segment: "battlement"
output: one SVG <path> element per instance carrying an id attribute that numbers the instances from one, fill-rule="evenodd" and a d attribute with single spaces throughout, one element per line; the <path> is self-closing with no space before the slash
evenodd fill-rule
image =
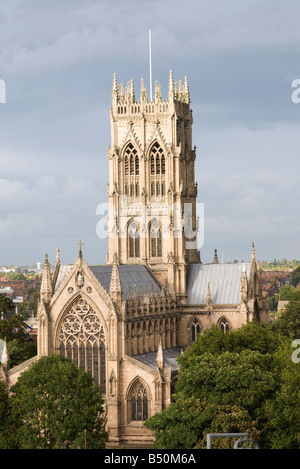
<path id="1" fill-rule="evenodd" d="M 144 85 L 144 78 L 141 79 L 140 96 L 139 100 L 136 100 L 133 80 L 131 79 L 125 87 L 123 83 L 119 85 L 117 82 L 116 74 L 113 75 L 112 100 L 112 109 L 115 115 L 121 116 L 124 115 L 129 116 L 136 114 L 169 114 L 170 112 L 174 112 L 174 108 L 179 111 L 184 112 L 189 112 L 190 97 L 187 77 L 174 83 L 172 71 L 170 69 L 169 76 L 168 97 L 164 100 L 161 95 L 161 85 L 156 81 L 155 83 L 154 96 L 153 100 L 149 100 L 147 94 L 147 90 Z"/>

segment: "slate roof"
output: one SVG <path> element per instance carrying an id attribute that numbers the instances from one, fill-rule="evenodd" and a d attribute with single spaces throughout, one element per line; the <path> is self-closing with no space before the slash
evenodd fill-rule
<path id="1" fill-rule="evenodd" d="M 152 286 L 155 295 L 157 288 L 160 294 L 161 290 L 161 286 L 147 267 L 143 265 L 119 265 L 119 271 L 122 287 L 123 297 L 127 298 L 129 287 L 130 287 L 131 295 L 133 295 L 135 285 L 137 294 L 138 296 L 141 288 L 144 295 L 146 286 L 147 284 L 148 294 L 150 294 Z M 112 265 L 103 264 L 99 265 L 87 265 L 106 291 L 109 292 L 112 268 Z M 62 265 L 60 267 L 54 291 L 57 291 L 58 287 L 64 280 L 74 265 Z"/>
<path id="2" fill-rule="evenodd" d="M 223 264 L 214 263 L 212 264 L 190 264 L 187 279 L 187 300 L 188 304 L 206 304 L 206 299 L 208 284 L 209 283 L 211 292 L 212 304 L 241 304 L 240 284 L 240 280 L 244 267 L 249 280 L 251 264 L 249 263 L 237 263 Z"/>
<path id="3" fill-rule="evenodd" d="M 176 370 L 179 366 L 177 362 L 177 358 L 181 353 L 181 347 L 174 347 L 172 348 L 163 350 L 164 364 L 166 366 L 171 366 L 172 371 Z M 157 355 L 157 351 L 153 351 L 155 352 L 150 352 L 139 355 L 131 356 L 135 359 L 146 365 L 150 366 L 151 368 L 156 369 L 157 367 L 156 361 Z"/>
<path id="4" fill-rule="evenodd" d="M 150 294 L 152 286 L 155 294 L 157 288 L 160 293 L 161 291 L 161 286 L 145 265 L 119 265 L 119 272 L 122 286 L 123 296 L 125 299 L 128 294 L 128 290 L 130 286 L 131 295 L 133 295 L 134 285 L 138 296 L 141 286 L 142 288 L 143 295 L 147 284 L 148 293 Z M 107 292 L 109 292 L 111 276 L 112 266 L 110 265 L 89 265 L 90 269 Z"/>
<path id="5" fill-rule="evenodd" d="M 59 269 L 59 270 L 55 286 L 54 291 L 58 291 L 57 290 L 59 286 L 63 281 L 73 267 L 73 265 L 61 265 Z"/>

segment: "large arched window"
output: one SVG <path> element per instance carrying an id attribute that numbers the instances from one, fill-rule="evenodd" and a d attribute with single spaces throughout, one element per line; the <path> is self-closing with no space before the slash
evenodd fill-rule
<path id="1" fill-rule="evenodd" d="M 148 419 L 148 395 L 146 390 L 142 383 L 138 379 L 132 387 L 129 394 L 128 399 L 128 420 L 133 422 L 144 421 Z"/>
<path id="2" fill-rule="evenodd" d="M 128 257 L 133 258 L 140 257 L 140 233 L 138 227 L 135 222 L 134 220 L 131 220 L 128 225 L 127 235 L 128 245 Z"/>
<path id="3" fill-rule="evenodd" d="M 87 302 L 79 297 L 65 312 L 60 326 L 59 335 L 59 350 L 60 354 L 73 360 L 77 366 L 81 367 L 92 376 L 96 384 L 100 386 L 102 394 L 106 392 L 106 379 L 105 336 L 103 326 L 97 314 Z"/>

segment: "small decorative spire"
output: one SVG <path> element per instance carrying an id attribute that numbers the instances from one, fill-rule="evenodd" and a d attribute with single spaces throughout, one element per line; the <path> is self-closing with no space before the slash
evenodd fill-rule
<path id="1" fill-rule="evenodd" d="M 210 285 L 208 281 L 207 294 L 206 298 L 207 302 L 207 305 L 211 305 L 212 297 L 211 299 L 211 294 Z"/>
<path id="2" fill-rule="evenodd" d="M 252 242 L 251 258 L 251 261 L 254 261 L 255 259 L 255 253 L 254 246 L 254 242 Z"/>
<path id="3" fill-rule="evenodd" d="M 174 88 L 173 73 L 171 69 L 169 72 L 169 97 L 171 93 L 172 96 L 174 92 Z"/>
<path id="4" fill-rule="evenodd" d="M 217 249 L 215 249 L 214 259 L 214 263 L 218 263 Z"/>
<path id="5" fill-rule="evenodd" d="M 185 97 L 185 101 L 188 103 L 190 102 L 190 98 L 188 82 L 187 77 L 186 75 L 184 78 L 184 83 L 183 92 Z"/>
<path id="6" fill-rule="evenodd" d="M 155 99 L 159 101 L 160 99 L 161 101 L 161 90 L 160 86 L 156 80 L 155 82 Z"/>
<path id="7" fill-rule="evenodd" d="M 160 370 L 161 369 L 164 367 L 164 359 L 162 345 L 161 338 L 159 344 L 158 348 L 156 360 L 157 366 Z"/>
<path id="8" fill-rule="evenodd" d="M 117 93 L 118 95 L 118 88 L 116 76 L 116 73 L 114 73 L 113 76 L 113 84 L 112 88 L 113 92 Z"/>
<path id="9" fill-rule="evenodd" d="M 141 82 L 141 87 L 140 98 L 141 102 L 143 100 L 147 101 L 147 92 L 144 86 L 144 80 L 142 77 Z"/>
<path id="10" fill-rule="evenodd" d="M 49 255 L 45 254 L 45 258 L 44 267 L 41 285 L 41 290 L 40 290 L 42 302 L 49 303 L 52 297 L 53 290 L 51 274 L 51 268 L 50 264 L 48 260 L 48 256 Z"/>
<path id="11" fill-rule="evenodd" d="M 131 79 L 130 82 L 130 95 L 133 103 L 135 101 L 135 97 L 134 86 L 133 79 Z"/>
<path id="12" fill-rule="evenodd" d="M 112 271 L 111 276 L 110 287 L 110 291 L 109 289 L 110 294 L 115 294 L 113 293 L 121 294 L 122 292 L 121 280 L 120 278 L 119 269 L 118 258 L 117 253 L 114 253 L 113 258 Z"/>

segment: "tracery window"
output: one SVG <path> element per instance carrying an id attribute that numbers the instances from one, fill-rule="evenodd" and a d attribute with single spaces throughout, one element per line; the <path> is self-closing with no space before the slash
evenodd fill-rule
<path id="1" fill-rule="evenodd" d="M 99 385 L 102 393 L 106 393 L 106 368 L 105 345 L 105 336 L 103 326 L 97 314 L 87 302 L 83 299 L 79 298 L 68 308 L 64 315 L 59 332 L 59 350 L 60 354 L 73 360 L 76 365 L 81 367 L 93 377 L 95 383 Z"/>
<path id="2" fill-rule="evenodd" d="M 222 333 L 228 333 L 230 330 L 229 324 L 228 320 L 224 317 L 220 319 L 219 324 L 220 329 L 224 332 Z"/>
<path id="3" fill-rule="evenodd" d="M 132 388 L 130 393 L 129 400 L 129 421 L 144 421 L 148 419 L 148 397 L 147 392 L 145 388 L 140 381 L 137 381 Z"/>
<path id="4" fill-rule="evenodd" d="M 151 149 L 150 154 L 150 167 L 151 189 L 151 197 L 155 196 L 158 197 L 165 194 L 165 174 L 166 170 L 165 157 L 164 151 L 158 143 L 159 142 L 154 142 Z"/>
<path id="5" fill-rule="evenodd" d="M 192 342 L 194 342 L 198 339 L 197 338 L 201 331 L 199 323 L 197 319 L 195 318 L 194 318 L 191 325 L 192 338 Z"/>
<path id="6" fill-rule="evenodd" d="M 124 182 L 124 192 L 126 196 L 134 197 L 139 195 L 138 191 L 139 185 L 138 187 L 139 177 L 139 158 L 138 153 L 136 149 L 130 141 L 124 152 L 124 171 L 125 175 Z M 131 187 L 129 192 L 128 187 Z"/>

